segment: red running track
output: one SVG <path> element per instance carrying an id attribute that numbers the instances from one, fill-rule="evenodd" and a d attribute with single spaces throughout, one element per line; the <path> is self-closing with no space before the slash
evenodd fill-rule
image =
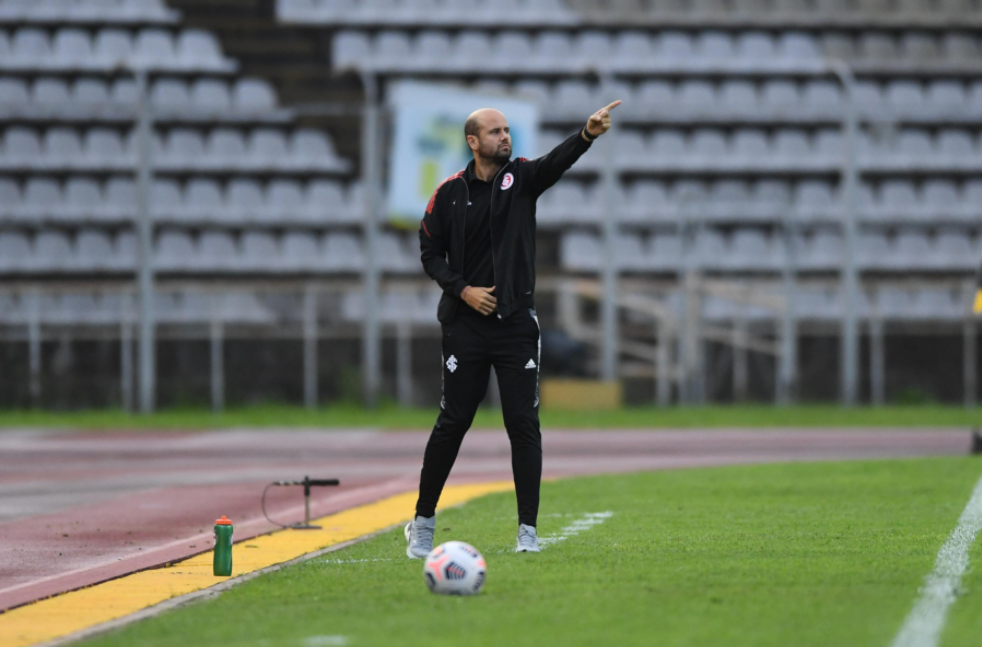
<path id="1" fill-rule="evenodd" d="M 266 533 L 276 528 L 262 517 L 259 498 L 266 484 L 274 480 L 338 477 L 341 487 L 314 489 L 311 514 L 317 517 L 416 488 L 427 432 L 399 432 L 271 429 L 218 431 L 202 433 L 75 433 L 32 431 L 0 431 L 0 610 L 210 550 L 213 519 L 225 514 L 234 520 L 237 540 Z M 815 430 L 733 430 L 544 431 L 544 472 L 549 477 L 745 463 L 903 457 L 964 454 L 969 450 L 970 433 L 953 429 Z M 510 448 L 504 431 L 473 431 L 468 434 L 451 478 L 455 482 L 510 479 Z M 303 519 L 301 488 L 272 488 L 267 506 L 272 517 L 287 523 Z"/>

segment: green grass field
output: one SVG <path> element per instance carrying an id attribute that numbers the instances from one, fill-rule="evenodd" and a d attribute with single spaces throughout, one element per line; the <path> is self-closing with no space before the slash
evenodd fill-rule
<path id="1" fill-rule="evenodd" d="M 787 646 L 889 645 L 914 602 L 940 548 L 954 526 L 982 472 L 981 460 L 966 458 L 748 466 L 584 478 L 544 483 L 539 536 L 551 536 L 584 513 L 612 511 L 610 519 L 537 554 L 514 554 L 515 506 L 513 494 L 488 496 L 438 516 L 437 541 L 460 539 L 474 543 L 488 558 L 488 580 L 483 594 L 472 598 L 450 598 L 431 595 L 424 585 L 421 562 L 404 559 L 404 540 L 398 530 L 317 559 L 256 578 L 209 601 L 193 604 L 86 642 L 87 647 L 226 645 L 265 647 L 345 645 L 532 645 Z M 978 645 L 982 629 L 982 547 L 975 543 L 968 572 L 942 638 L 944 647 Z"/>
<path id="2" fill-rule="evenodd" d="M 572 411 L 542 410 L 541 417 L 543 426 L 549 428 L 679 428 L 706 427 L 882 427 L 969 426 L 982 425 L 982 408 L 970 409 L 954 406 L 929 405 L 844 408 L 833 405 L 804 405 L 784 408 L 767 405 L 736 405 L 689 408 L 628 407 L 612 411 Z M 218 414 L 204 409 L 167 409 L 151 415 L 137 415 L 118 410 L 92 410 L 65 412 L 0 410 L 0 429 L 32 427 L 119 430 L 152 429 L 209 429 L 239 427 L 368 427 L 388 429 L 426 429 L 431 427 L 437 415 L 437 407 L 401 409 L 389 404 L 372 410 L 350 404 L 340 404 L 314 410 L 282 405 L 268 405 L 234 408 Z M 503 428 L 501 412 L 483 407 L 476 416 L 474 426 L 480 428 Z"/>

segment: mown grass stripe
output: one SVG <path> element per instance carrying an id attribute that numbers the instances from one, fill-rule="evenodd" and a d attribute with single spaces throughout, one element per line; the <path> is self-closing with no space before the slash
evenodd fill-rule
<path id="1" fill-rule="evenodd" d="M 961 579 L 968 566 L 970 549 L 982 525 L 982 478 L 980 478 L 967 505 L 960 516 L 958 524 L 938 553 L 934 571 L 927 577 L 918 599 L 893 642 L 891 647 L 937 647 L 946 619 L 948 610 L 957 597 Z"/>

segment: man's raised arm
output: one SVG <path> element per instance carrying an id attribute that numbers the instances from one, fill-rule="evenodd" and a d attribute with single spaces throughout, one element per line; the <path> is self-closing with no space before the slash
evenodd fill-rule
<path id="1" fill-rule="evenodd" d="M 568 138 L 547 154 L 532 161 L 532 174 L 534 190 L 539 195 L 557 182 L 565 171 L 569 169 L 589 147 L 596 138 L 610 130 L 610 111 L 619 106 L 622 102 L 618 100 L 601 109 L 590 116 L 584 128 L 578 133 Z"/>

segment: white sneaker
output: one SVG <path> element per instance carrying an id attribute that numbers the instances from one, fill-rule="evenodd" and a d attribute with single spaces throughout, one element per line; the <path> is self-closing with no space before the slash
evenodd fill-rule
<path id="1" fill-rule="evenodd" d="M 540 549 L 536 529 L 537 528 L 523 524 L 520 524 L 518 532 L 516 552 L 532 552 L 539 553 Z"/>
<path id="2" fill-rule="evenodd" d="M 406 555 L 411 559 L 425 558 L 432 550 L 435 527 L 435 517 L 423 518 L 425 517 L 416 517 L 414 521 L 409 522 L 404 529 L 404 534 L 407 541 Z"/>

